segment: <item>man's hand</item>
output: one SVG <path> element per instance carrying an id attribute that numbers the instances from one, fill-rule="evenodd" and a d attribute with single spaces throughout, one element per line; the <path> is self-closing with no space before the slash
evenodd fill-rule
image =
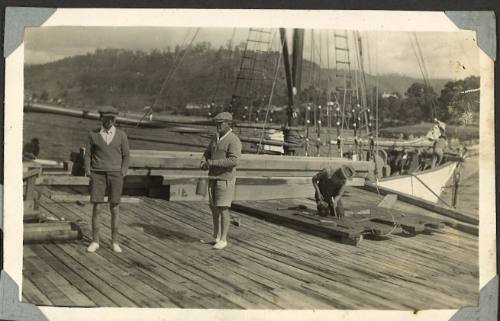
<path id="1" fill-rule="evenodd" d="M 85 172 L 85 176 L 90 178 L 91 174 L 91 172 L 86 170 Z"/>
<path id="2" fill-rule="evenodd" d="M 121 171 L 121 174 L 124 178 L 127 174 L 127 170 L 126 169 Z"/>
<path id="3" fill-rule="evenodd" d="M 200 164 L 200 168 L 203 170 L 208 170 L 209 168 L 209 166 L 206 160 L 202 160 Z"/>
<path id="4" fill-rule="evenodd" d="M 328 216 L 329 212 L 329 207 L 327 202 L 323 201 L 318 201 L 317 206 L 318 211 L 318 215 L 324 217 Z"/>

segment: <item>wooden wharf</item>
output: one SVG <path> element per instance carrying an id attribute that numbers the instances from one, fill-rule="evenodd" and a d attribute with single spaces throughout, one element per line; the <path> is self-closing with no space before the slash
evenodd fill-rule
<path id="1" fill-rule="evenodd" d="M 78 188 L 69 186 L 36 186 L 40 194 L 39 209 L 44 216 L 76 222 L 82 227 L 83 239 L 69 242 L 49 242 L 24 245 L 23 284 L 23 300 L 39 305 L 102 307 L 211 308 L 242 309 L 398 309 L 409 310 L 455 308 L 478 305 L 478 239 L 476 235 L 459 230 L 450 225 L 421 234 L 394 233 L 382 240 L 363 239 L 357 246 L 342 244 L 336 237 L 276 224 L 233 210 L 232 215 L 239 218 L 241 224 L 230 228 L 229 246 L 220 252 L 199 241 L 211 239 L 212 218 L 206 201 L 171 201 L 137 195 L 138 201 L 121 203 L 121 241 L 124 252 L 116 255 L 110 248 L 110 216 L 107 208 L 102 216 L 101 248 L 94 254 L 85 252 L 90 238 L 91 205 L 87 202 L 76 202 L 50 198 L 53 193 L 78 194 Z M 349 186 L 343 200 L 346 211 L 372 207 L 384 198 L 379 194 Z M 270 209 L 302 205 L 314 209 L 314 202 L 308 198 L 250 202 L 254 206 Z M 443 219 L 439 214 L 402 201 L 396 201 L 394 207 L 407 213 L 421 214 L 438 219 Z"/>

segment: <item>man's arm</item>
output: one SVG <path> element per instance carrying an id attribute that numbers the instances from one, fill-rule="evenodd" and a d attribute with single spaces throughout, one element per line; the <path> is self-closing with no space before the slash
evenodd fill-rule
<path id="1" fill-rule="evenodd" d="M 211 147 L 212 141 L 210 141 L 208 145 L 203 154 L 203 159 L 206 161 L 210 159 L 211 155 Z"/>
<path id="2" fill-rule="evenodd" d="M 202 156 L 202 158 L 200 164 L 200 168 L 203 170 L 208 170 L 208 160 L 210 159 L 211 155 L 211 149 L 212 141 L 210 141 Z"/>
<path id="3" fill-rule="evenodd" d="M 121 173 L 124 177 L 127 173 L 130 159 L 130 151 L 128 139 L 126 134 L 123 131 L 122 146 L 122 160 Z"/>
<path id="4" fill-rule="evenodd" d="M 232 168 L 237 166 L 238 162 L 241 157 L 241 153 L 242 145 L 239 139 L 235 136 L 233 136 L 234 139 L 229 143 L 228 148 L 227 154 L 225 159 L 213 160 L 208 160 L 209 167 L 210 166 L 224 168 Z"/>
<path id="5" fill-rule="evenodd" d="M 345 180 L 341 187 L 338 193 L 333 199 L 334 204 L 336 207 L 337 202 L 340 200 L 344 193 L 346 188 L 346 182 Z"/>
<path id="6" fill-rule="evenodd" d="M 92 145 L 91 134 L 89 133 L 85 147 L 84 162 L 85 174 L 86 176 L 90 176 L 91 170 L 91 153 Z"/>
<path id="7" fill-rule="evenodd" d="M 324 201 L 324 200 L 319 188 L 318 182 L 322 174 L 322 171 L 319 172 L 313 176 L 312 181 L 313 186 L 320 200 Z"/>

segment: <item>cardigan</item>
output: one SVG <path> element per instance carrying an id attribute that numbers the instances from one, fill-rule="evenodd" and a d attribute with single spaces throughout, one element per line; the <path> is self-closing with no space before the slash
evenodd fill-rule
<path id="1" fill-rule="evenodd" d="M 100 133 L 101 128 L 91 131 L 89 134 L 86 147 L 85 158 L 85 169 L 93 171 L 120 171 L 125 174 L 128 168 L 130 155 L 128 139 L 124 131 L 117 129 L 113 138 L 109 145 L 107 145 Z"/>
<path id="2" fill-rule="evenodd" d="M 221 180 L 231 180 L 235 178 L 236 168 L 241 157 L 241 152 L 242 146 L 240 140 L 233 132 L 229 132 L 224 138 L 218 141 L 217 136 L 213 137 L 203 155 L 207 162 L 209 167 L 208 176 Z"/>

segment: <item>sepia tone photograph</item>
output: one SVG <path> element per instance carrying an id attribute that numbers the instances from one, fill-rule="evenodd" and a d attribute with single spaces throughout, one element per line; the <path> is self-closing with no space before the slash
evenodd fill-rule
<path id="1" fill-rule="evenodd" d="M 23 231 L 22 301 L 40 306 L 75 307 L 135 307 L 204 309 L 405 310 L 450 309 L 479 305 L 479 155 L 480 71 L 478 42 L 474 32 L 412 32 L 298 28 L 130 27 L 59 26 L 26 28 L 24 36 L 23 165 Z"/>

